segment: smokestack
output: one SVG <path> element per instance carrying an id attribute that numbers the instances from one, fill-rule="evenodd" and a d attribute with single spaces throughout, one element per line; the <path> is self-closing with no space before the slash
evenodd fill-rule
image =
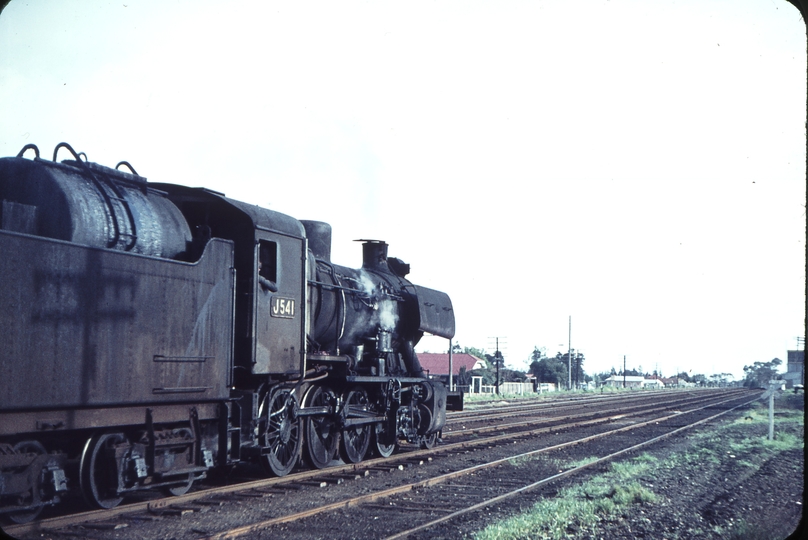
<path id="1" fill-rule="evenodd" d="M 376 240 L 361 240 L 363 243 L 363 269 L 389 272 L 387 260 L 388 245 L 384 241 Z"/>

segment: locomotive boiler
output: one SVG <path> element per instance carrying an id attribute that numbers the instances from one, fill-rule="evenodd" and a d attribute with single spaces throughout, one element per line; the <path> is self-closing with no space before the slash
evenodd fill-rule
<path id="1" fill-rule="evenodd" d="M 34 519 L 45 506 L 57 504 L 71 490 L 80 492 L 91 506 L 114 508 L 129 492 L 156 488 L 177 496 L 213 469 L 253 460 L 275 475 L 285 475 L 301 463 L 322 469 L 336 460 L 357 463 L 371 453 L 387 457 L 402 441 L 428 448 L 437 442 L 448 409 L 462 409 L 462 394 L 451 392 L 423 372 L 413 349 L 425 332 L 449 339 L 454 335 L 454 313 L 447 294 L 408 282 L 409 265 L 388 255 L 386 242 L 362 240 L 363 264 L 357 270 L 330 262 L 331 228 L 323 222 L 305 221 L 232 199 L 208 189 L 145 181 L 126 161 L 111 169 L 91 162 L 62 142 L 50 160 L 40 158 L 38 148 L 28 144 L 16 157 L 0 159 L 0 320 L 5 339 L 0 340 L 0 516 L 19 522 Z M 60 149 L 72 158 L 57 163 Z"/>

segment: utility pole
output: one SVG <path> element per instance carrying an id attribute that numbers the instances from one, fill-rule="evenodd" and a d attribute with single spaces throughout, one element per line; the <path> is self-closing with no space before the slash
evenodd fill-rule
<path id="1" fill-rule="evenodd" d="M 572 389 L 571 388 L 571 356 L 572 352 L 571 343 L 571 314 L 569 317 L 568 341 L 568 390 Z"/>
<path id="2" fill-rule="evenodd" d="M 496 350 L 495 354 L 496 370 L 496 394 L 498 395 L 500 394 L 499 390 L 500 378 L 500 368 L 501 354 L 499 350 L 499 339 L 497 336 L 496 341 Z"/>
<path id="3" fill-rule="evenodd" d="M 500 337 L 494 337 L 496 345 L 495 351 L 494 360 L 496 364 L 496 384 L 495 386 L 496 394 L 499 395 L 500 375 L 500 364 L 503 360 L 503 356 L 500 351 L 499 344 Z"/>
<path id="4" fill-rule="evenodd" d="M 626 355 L 624 355 L 624 360 L 623 365 L 624 363 L 623 376 L 623 387 L 625 390 L 626 386 Z"/>

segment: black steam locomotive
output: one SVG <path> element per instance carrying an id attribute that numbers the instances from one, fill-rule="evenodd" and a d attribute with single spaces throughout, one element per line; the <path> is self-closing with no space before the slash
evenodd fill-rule
<path id="1" fill-rule="evenodd" d="M 94 163 L 61 142 L 50 161 L 40 158 L 38 148 L 28 144 L 16 157 L 0 159 L 0 427 L 0 515 L 17 522 L 34 519 L 44 506 L 56 504 L 72 489 L 97 508 L 114 508 L 128 492 L 158 488 L 178 496 L 211 469 L 253 460 L 275 475 L 286 475 L 302 460 L 319 469 L 339 458 L 356 464 L 370 452 L 387 457 L 403 439 L 426 448 L 436 443 L 448 409 L 462 409 L 462 397 L 425 376 L 413 348 L 425 332 L 450 339 L 455 332 L 452 306 L 448 295 L 408 282 L 409 265 L 388 256 L 385 242 L 363 240 L 363 267 L 354 270 L 330 263 L 331 226 L 321 222 L 304 221 L 235 200 L 208 189 L 147 182 L 125 161 L 112 169 Z M 56 162 L 60 149 L 71 152 L 72 159 Z"/>

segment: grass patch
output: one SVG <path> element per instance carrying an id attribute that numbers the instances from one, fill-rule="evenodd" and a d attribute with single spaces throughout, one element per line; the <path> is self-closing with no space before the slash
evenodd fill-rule
<path id="1" fill-rule="evenodd" d="M 745 412 L 737 421 L 720 423 L 712 430 L 688 435 L 688 450 L 668 453 L 662 458 L 646 453 L 629 460 L 610 463 L 608 470 L 583 482 L 561 490 L 555 497 L 541 500 L 530 509 L 518 515 L 491 525 L 473 535 L 476 540 L 498 540 L 592 538 L 597 537 L 602 522 L 617 519 L 638 505 L 652 505 L 662 497 L 653 491 L 654 478 L 662 474 L 689 474 L 693 471 L 705 471 L 720 468 L 722 463 L 731 460 L 752 472 L 768 460 L 783 452 L 804 449 L 804 414 L 792 404 L 784 403 L 775 419 L 775 440 L 768 441 L 768 406 L 757 406 Z M 735 540 L 769 539 L 774 538 L 747 522 L 737 522 L 728 527 L 716 526 L 712 532 L 723 538 Z M 597 458 L 590 457 L 574 462 L 554 462 L 558 469 L 567 469 L 592 462 Z M 669 531 L 669 538 L 679 538 L 677 531 Z M 694 529 L 685 532 L 692 535 Z"/>
<path id="2" fill-rule="evenodd" d="M 509 459 L 508 462 L 512 467 L 518 467 L 523 464 L 540 458 L 540 456 L 536 455 L 523 455 L 518 457 Z"/>
<path id="3" fill-rule="evenodd" d="M 570 469 L 579 467 L 590 464 L 598 459 L 598 458 L 594 456 L 589 457 L 585 458 L 575 461 L 569 462 L 565 462 L 561 468 L 566 469 Z"/>
<path id="4" fill-rule="evenodd" d="M 644 455 L 626 462 L 612 462 L 607 472 L 579 485 L 564 489 L 555 498 L 542 500 L 527 512 L 486 528 L 473 537 L 479 540 L 544 538 L 560 539 L 567 538 L 571 530 L 595 535 L 598 523 L 605 519 L 621 513 L 627 506 L 654 502 L 658 497 L 653 491 L 644 486 L 640 480 L 652 472 L 658 461 L 652 456 Z M 565 464 L 565 469 L 590 463 L 597 458 L 592 457 Z"/>
<path id="5" fill-rule="evenodd" d="M 728 529 L 717 528 L 716 533 L 728 540 L 780 540 L 784 535 L 769 531 L 757 526 L 750 524 L 745 521 L 740 521 Z"/>
<path id="6" fill-rule="evenodd" d="M 599 458 L 593 456 L 574 461 L 564 461 L 552 458 L 539 454 L 535 454 L 533 455 L 521 456 L 507 460 L 509 464 L 515 467 L 518 467 L 529 462 L 542 459 L 549 465 L 560 472 L 589 464 L 597 460 Z"/>

